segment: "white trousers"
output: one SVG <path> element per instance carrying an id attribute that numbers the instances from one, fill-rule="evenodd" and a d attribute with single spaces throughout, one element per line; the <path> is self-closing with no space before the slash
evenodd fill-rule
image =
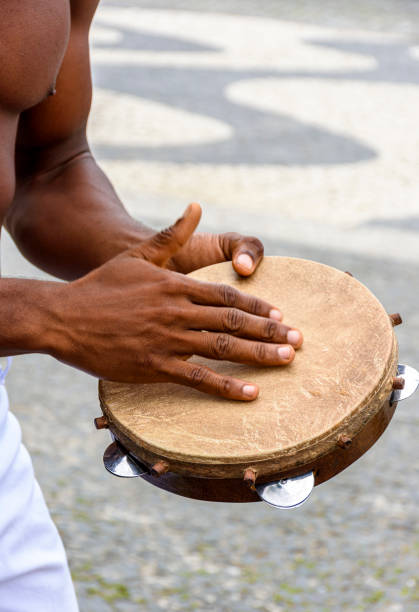
<path id="1" fill-rule="evenodd" d="M 35 478 L 31 460 L 26 448 L 21 444 L 21 431 L 18 422 L 8 408 L 8 398 L 4 383 L 4 373 L 0 368 L 0 612 L 78 612 L 78 607 L 63 545 L 47 508 L 39 486 Z"/>

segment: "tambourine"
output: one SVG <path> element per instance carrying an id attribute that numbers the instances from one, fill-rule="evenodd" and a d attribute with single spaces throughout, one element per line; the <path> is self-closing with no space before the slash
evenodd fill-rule
<path id="1" fill-rule="evenodd" d="M 252 502 L 262 500 L 278 508 L 289 508 L 303 504 L 315 486 L 333 477 L 355 461 L 373 445 L 389 424 L 398 402 L 412 394 L 419 384 L 419 373 L 411 367 L 398 364 L 398 346 L 393 327 L 402 321 L 398 315 L 388 315 L 378 300 L 364 285 L 347 273 L 313 261 L 283 257 L 266 257 L 250 278 L 238 278 L 230 263 L 217 264 L 192 273 L 191 277 L 200 280 L 228 284 L 278 306 L 284 314 L 284 320 L 303 331 L 304 344 L 288 367 L 258 367 L 194 357 L 193 361 L 207 365 L 216 371 L 256 383 L 260 389 L 259 397 L 253 402 L 238 402 L 204 394 L 194 389 L 174 384 L 123 384 L 99 381 L 99 397 L 103 415 L 95 420 L 98 428 L 108 427 L 114 440 L 104 453 L 104 466 L 118 477 L 139 477 L 160 488 L 193 499 L 226 502 Z"/>

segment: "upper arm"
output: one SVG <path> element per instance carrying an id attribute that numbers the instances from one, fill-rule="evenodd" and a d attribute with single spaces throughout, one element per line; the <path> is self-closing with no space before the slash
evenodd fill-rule
<path id="1" fill-rule="evenodd" d="M 92 89 L 88 38 L 90 25 L 98 0 L 71 0 L 71 29 L 65 53 L 56 82 L 56 94 L 47 98 L 35 106 L 23 112 L 20 117 L 16 152 L 19 173 L 30 173 L 35 169 L 48 169 L 57 165 L 87 148 L 86 135 L 86 127 L 91 103 Z"/>

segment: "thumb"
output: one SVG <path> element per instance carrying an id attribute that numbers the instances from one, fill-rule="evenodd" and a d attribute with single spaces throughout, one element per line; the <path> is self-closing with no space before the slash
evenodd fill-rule
<path id="1" fill-rule="evenodd" d="M 186 243 L 192 235 L 199 223 L 202 212 L 200 205 L 196 203 L 193 203 L 188 206 L 183 215 L 174 224 L 163 230 L 155 234 L 150 238 L 142 243 L 131 251 L 131 255 L 142 258 L 163 268 L 169 259 L 177 253 Z"/>

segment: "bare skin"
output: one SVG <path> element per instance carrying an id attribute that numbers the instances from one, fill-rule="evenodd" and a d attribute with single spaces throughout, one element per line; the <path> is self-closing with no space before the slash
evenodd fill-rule
<path id="1" fill-rule="evenodd" d="M 131 218 L 91 154 L 85 134 L 91 99 L 88 31 L 99 0 L 46 0 L 42 3 L 26 0 L 16 3 L 0 0 L 0 128 L 3 142 L 0 151 L 0 222 L 5 224 L 18 247 L 29 261 L 68 283 L 11 279 L 0 279 L 0 356 L 40 351 L 101 378 L 130 382 L 172 381 L 232 399 L 253 400 L 259 391 L 251 382 L 227 377 L 186 361 L 191 355 L 273 366 L 290 364 L 303 340 L 301 332 L 283 324 L 278 307 L 221 285 L 197 282 L 183 275 L 201 267 L 230 260 L 239 275 L 251 275 L 263 257 L 263 246 L 257 238 L 232 233 L 215 235 L 194 233 L 202 213 L 198 204 L 190 205 L 182 218 L 168 229 L 158 233 Z"/>

